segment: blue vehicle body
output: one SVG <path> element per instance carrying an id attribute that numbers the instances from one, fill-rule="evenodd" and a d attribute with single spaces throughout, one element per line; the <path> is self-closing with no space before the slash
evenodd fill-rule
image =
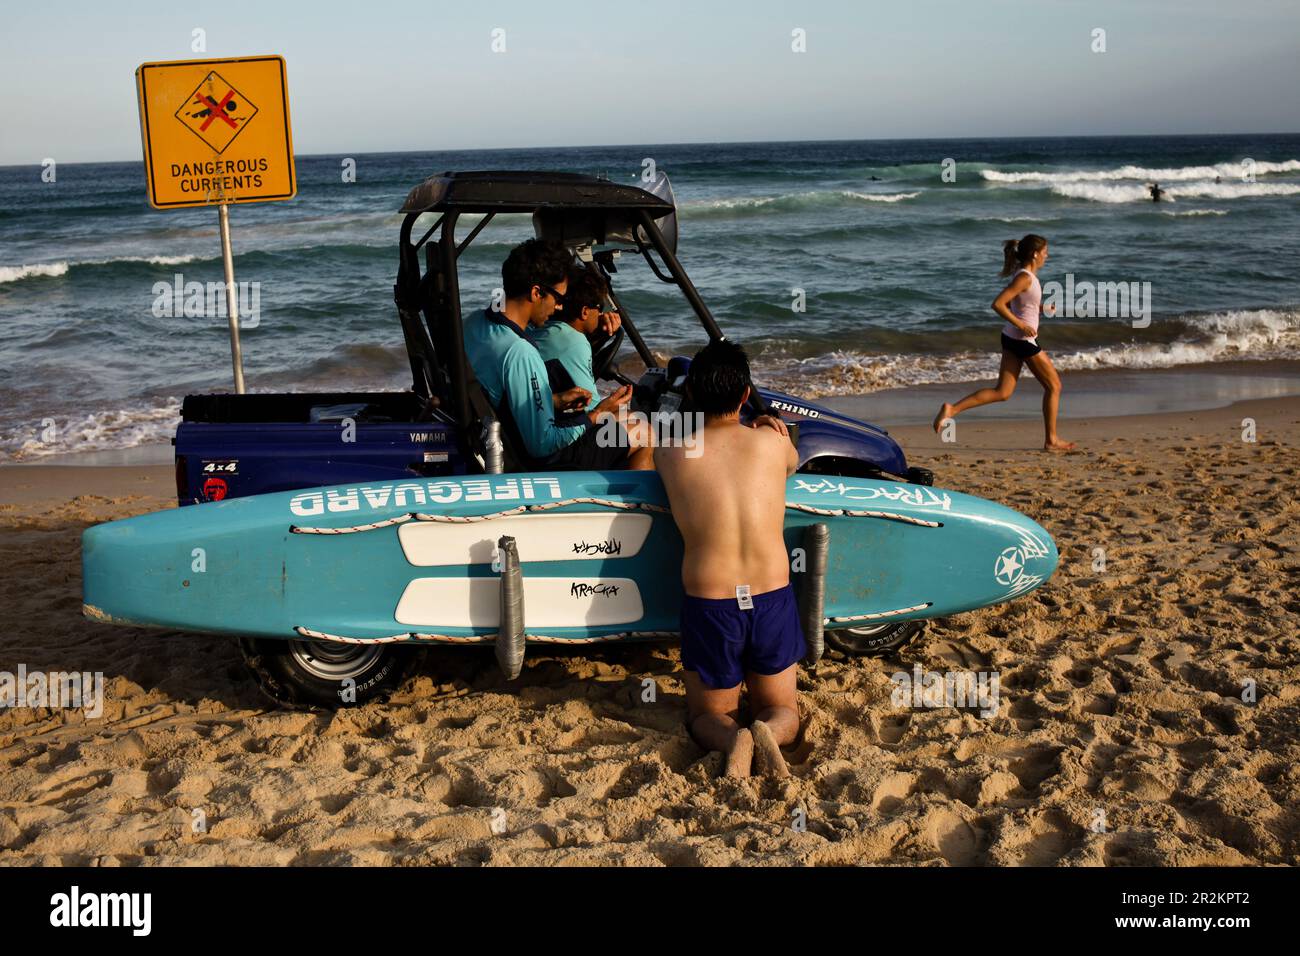
<path id="1" fill-rule="evenodd" d="M 181 422 L 175 438 L 178 496 L 181 505 L 348 482 L 398 480 L 412 477 L 464 474 L 467 470 L 454 427 L 444 423 L 377 423 L 356 425 L 355 441 L 343 442 L 340 424 L 314 423 L 215 423 Z"/>
<path id="2" fill-rule="evenodd" d="M 476 472 L 479 464 L 465 456 L 462 430 L 448 421 L 418 422 L 355 422 L 349 435 L 346 422 L 236 422 L 182 421 L 175 438 L 179 504 L 184 505 L 306 488 L 358 482 L 458 475 Z M 795 429 L 801 469 L 841 474 L 847 462 L 859 464 L 859 474 L 883 473 L 906 477 L 909 471 L 902 449 L 885 430 L 789 394 L 759 388 L 769 408 Z"/>

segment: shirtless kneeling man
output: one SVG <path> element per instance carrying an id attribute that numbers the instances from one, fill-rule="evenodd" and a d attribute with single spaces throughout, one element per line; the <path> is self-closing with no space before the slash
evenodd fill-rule
<path id="1" fill-rule="evenodd" d="M 747 777 L 753 769 L 779 778 L 790 775 L 779 747 L 795 741 L 799 728 L 796 688 L 796 664 L 806 653 L 783 535 L 786 481 L 797 469 L 797 454 L 784 423 L 775 416 L 760 416 L 747 426 L 739 422 L 739 411 L 750 395 L 748 362 L 742 347 L 724 340 L 711 342 L 694 357 L 687 376 L 688 408 L 704 415 L 703 433 L 691 447 L 656 447 L 653 458 L 666 488 L 674 519 L 685 542 L 682 576 L 685 593 L 681 614 L 682 660 L 685 671 L 688 732 L 703 749 L 723 752 L 725 776 Z M 748 691 L 753 721 L 747 728 L 739 724 L 741 683 Z"/>

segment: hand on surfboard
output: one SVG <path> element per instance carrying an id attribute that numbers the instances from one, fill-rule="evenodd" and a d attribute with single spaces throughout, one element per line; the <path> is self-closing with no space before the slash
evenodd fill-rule
<path id="1" fill-rule="evenodd" d="M 789 437 L 789 432 L 787 427 L 782 419 L 777 416 L 767 415 L 756 416 L 751 422 L 750 426 L 755 428 L 762 427 L 768 427 L 772 428 L 784 437 Z"/>

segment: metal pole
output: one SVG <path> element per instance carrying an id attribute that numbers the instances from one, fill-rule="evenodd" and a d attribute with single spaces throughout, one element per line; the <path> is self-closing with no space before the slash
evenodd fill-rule
<path id="1" fill-rule="evenodd" d="M 725 338 L 710 311 L 703 301 L 675 255 L 668 247 L 664 238 L 648 211 L 643 209 L 638 212 L 645 232 L 671 274 L 681 289 L 688 302 L 697 315 L 711 339 L 718 340 Z"/>
<path id="2" fill-rule="evenodd" d="M 235 390 L 237 394 L 244 394 L 245 390 L 239 329 L 238 298 L 234 280 L 233 261 L 230 238 L 228 204 L 222 203 L 219 207 L 220 234 L 225 277 L 228 317 Z"/>

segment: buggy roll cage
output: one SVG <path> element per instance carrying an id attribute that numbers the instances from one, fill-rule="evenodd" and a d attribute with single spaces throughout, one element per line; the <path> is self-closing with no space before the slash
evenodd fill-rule
<path id="1" fill-rule="evenodd" d="M 542 238 L 556 238 L 568 245 L 630 243 L 644 257 L 659 280 L 679 287 L 711 340 L 725 338 L 657 222 L 676 212 L 675 204 L 641 188 L 581 174 L 549 172 L 477 171 L 447 172 L 431 176 L 411 190 L 399 212 L 404 213 L 399 242 L 399 267 L 393 291 L 413 376 L 413 391 L 424 399 L 445 402 L 462 428 L 471 422 L 470 383 L 474 380 L 465 354 L 457 259 L 497 214 L 532 213 L 535 234 Z M 655 359 L 610 285 L 610 297 L 636 350 L 647 367 L 654 367 Z M 601 250 L 592 256 L 606 281 L 614 270 L 612 250 Z M 458 244 L 454 233 L 461 215 L 479 215 L 483 217 Z M 411 241 L 417 220 L 428 212 L 440 215 L 418 240 Z M 425 268 L 422 274 L 419 253 L 425 248 Z M 667 274 L 656 263 L 650 250 L 657 254 Z"/>

